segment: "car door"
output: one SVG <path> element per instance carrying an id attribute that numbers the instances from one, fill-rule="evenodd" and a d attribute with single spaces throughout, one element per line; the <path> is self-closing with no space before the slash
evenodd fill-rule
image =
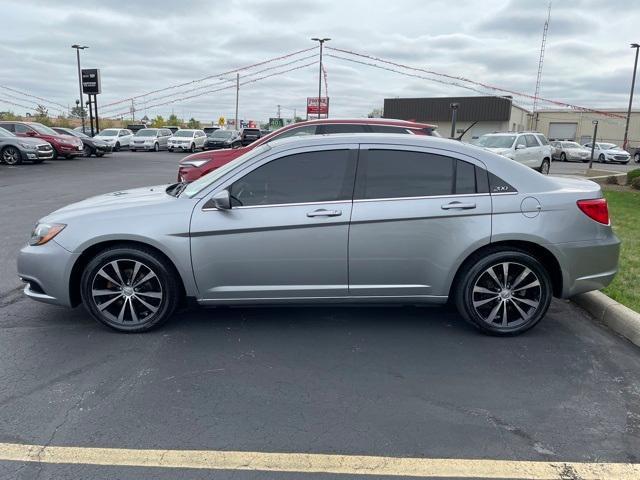
<path id="1" fill-rule="evenodd" d="M 232 199 L 232 209 L 222 210 L 198 206 L 193 214 L 191 229 L 191 246 L 194 275 L 202 299 L 210 302 L 247 299 L 326 298 L 347 296 L 348 292 L 348 277 L 347 246 L 358 145 L 333 145 L 327 149 L 320 147 L 303 150 L 294 150 L 262 160 L 259 166 L 238 174 L 215 190 L 228 189 Z"/>
<path id="2" fill-rule="evenodd" d="M 544 155 L 543 148 L 538 140 L 535 135 L 531 134 L 526 134 L 525 138 L 527 146 L 527 165 L 533 168 L 537 168 L 541 166 Z"/>
<path id="3" fill-rule="evenodd" d="M 440 150 L 413 147 L 362 145 L 360 152 L 349 239 L 349 291 L 352 296 L 400 297 L 415 296 L 446 298 L 449 284 L 456 267 L 469 253 L 490 240 L 491 232 L 491 198 L 488 192 L 487 174 L 478 161 L 470 158 L 456 158 Z"/>
<path id="4" fill-rule="evenodd" d="M 526 140 L 525 135 L 519 135 L 516 140 L 514 148 L 514 159 L 520 163 L 525 165 L 530 166 L 530 154 L 529 154 Z"/>

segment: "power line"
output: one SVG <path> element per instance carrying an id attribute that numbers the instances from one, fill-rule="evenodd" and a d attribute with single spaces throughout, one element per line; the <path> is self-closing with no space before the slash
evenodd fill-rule
<path id="1" fill-rule="evenodd" d="M 0 98 L 0 103 L 4 103 L 15 106 L 21 107 L 31 111 L 35 111 L 35 108 L 30 107 L 25 105 L 14 102 L 1 97 Z"/>
<path id="2" fill-rule="evenodd" d="M 38 96 L 26 93 L 4 85 L 0 85 L 0 88 L 2 88 L 24 96 L 37 99 L 49 104 L 56 105 L 65 109 L 61 111 L 65 111 L 67 110 L 67 106 L 46 99 Z"/>
<path id="3" fill-rule="evenodd" d="M 209 75 L 198 79 L 178 84 L 155 90 L 107 104 L 102 107 L 106 107 L 123 103 L 153 94 L 160 93 L 165 91 L 190 85 L 211 79 L 235 73 L 252 68 L 276 61 L 285 59 L 318 48 L 315 46 L 300 50 L 276 57 L 271 58 L 264 61 L 241 67 L 221 73 Z"/>
<path id="4" fill-rule="evenodd" d="M 174 103 L 192 99 L 192 98 L 196 98 L 206 94 L 214 93 L 236 87 L 235 82 L 233 84 L 223 87 L 218 88 L 213 90 L 209 90 L 192 95 L 186 96 L 147 106 L 149 109 L 167 105 Z M 311 66 L 317 62 L 310 62 L 308 63 L 291 68 L 285 70 L 249 80 L 240 83 L 241 86 L 256 82 L 275 76 L 280 75 Z M 125 115 L 129 113 L 129 111 L 124 111 L 117 114 L 113 114 L 106 118 L 117 118 Z"/>
<path id="5" fill-rule="evenodd" d="M 505 92 L 514 95 L 530 99 L 535 97 L 529 94 L 524 93 L 499 87 L 489 84 L 472 80 L 459 76 L 455 76 L 421 68 L 402 64 L 370 55 L 328 46 L 326 48 L 330 50 L 341 52 L 346 54 L 368 59 L 409 70 L 423 72 L 432 75 L 472 84 L 489 90 Z M 540 101 L 577 110 L 595 113 L 614 118 L 626 118 L 623 116 L 614 114 L 572 104 L 539 97 Z"/>

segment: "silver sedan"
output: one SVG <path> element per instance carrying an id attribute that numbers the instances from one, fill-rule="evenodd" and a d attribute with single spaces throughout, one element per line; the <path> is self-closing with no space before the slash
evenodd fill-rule
<path id="1" fill-rule="evenodd" d="M 564 298 L 606 286 L 616 274 L 620 242 L 612 232 L 606 202 L 598 185 L 590 181 L 548 176 L 480 148 L 445 139 L 391 134 L 347 135 L 291 138 L 260 146 L 192 183 L 134 189 L 97 196 L 63 208 L 40 220 L 18 258 L 18 274 L 26 283 L 25 294 L 36 300 L 72 307 L 82 303 L 97 320 L 120 331 L 136 332 L 151 329 L 169 318 L 180 303 L 191 300 L 203 306 L 287 303 L 380 303 L 443 304 L 452 299 L 464 319 L 485 333 L 508 336 L 526 331 L 542 320 L 553 296 Z"/>

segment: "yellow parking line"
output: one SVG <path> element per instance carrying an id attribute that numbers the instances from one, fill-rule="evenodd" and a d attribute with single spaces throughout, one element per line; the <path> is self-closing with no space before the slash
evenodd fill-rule
<path id="1" fill-rule="evenodd" d="M 558 479 L 562 478 L 636 480 L 640 478 L 640 464 L 616 463 L 552 462 L 493 460 L 411 458 L 326 454 L 242 452 L 232 451 L 162 450 L 107 448 L 69 447 L 0 443 L 0 461 L 37 462 L 56 464 L 67 464 L 220 470 L 240 470 L 280 472 L 346 474 L 357 475 L 404 476 L 425 478 L 436 477 L 538 479 Z"/>

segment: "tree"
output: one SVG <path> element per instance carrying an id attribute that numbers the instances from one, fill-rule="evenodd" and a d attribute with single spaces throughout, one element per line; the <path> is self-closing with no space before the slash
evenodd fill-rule
<path id="1" fill-rule="evenodd" d="M 199 129 L 201 125 L 199 121 L 198 121 L 192 117 L 188 122 L 187 124 L 188 128 L 195 129 Z"/>
<path id="2" fill-rule="evenodd" d="M 0 112 L 0 120 L 11 121 L 21 120 L 20 119 L 20 117 L 10 111 L 4 111 Z"/>
<path id="3" fill-rule="evenodd" d="M 383 117 L 383 109 L 381 108 L 375 108 L 366 116 L 369 118 L 379 118 Z"/>
<path id="4" fill-rule="evenodd" d="M 178 126 L 182 125 L 183 121 L 176 116 L 176 115 L 172 113 L 168 118 L 166 122 L 167 125 L 174 126 Z"/>
<path id="5" fill-rule="evenodd" d="M 48 110 L 44 105 L 38 104 L 35 110 L 35 120 L 40 123 L 47 125 L 51 123 L 49 119 L 49 114 Z"/>
<path id="6" fill-rule="evenodd" d="M 165 123 L 164 119 L 161 115 L 157 115 L 152 121 L 151 126 L 157 128 L 164 127 Z"/>
<path id="7" fill-rule="evenodd" d="M 88 116 L 86 109 L 79 105 L 76 105 L 76 106 L 72 108 L 70 113 L 70 117 L 75 118 L 83 118 L 81 117 L 87 118 Z"/>

